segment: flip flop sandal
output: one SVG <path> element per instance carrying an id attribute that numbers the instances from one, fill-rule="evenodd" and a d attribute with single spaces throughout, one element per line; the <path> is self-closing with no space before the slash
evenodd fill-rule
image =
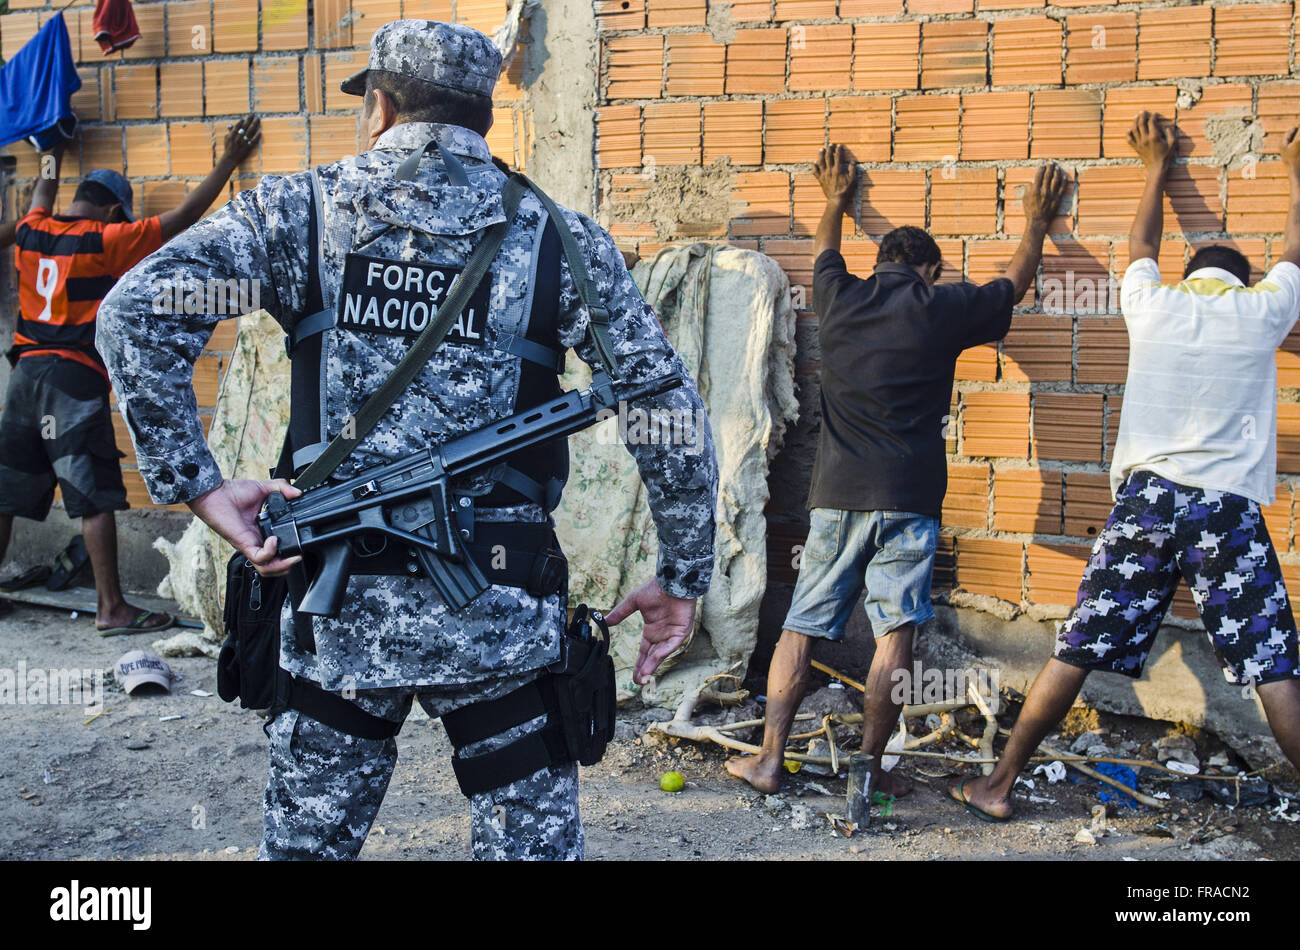
<path id="1" fill-rule="evenodd" d="M 964 784 L 969 779 L 962 779 L 956 787 L 957 797 L 949 793 L 949 797 L 959 804 L 963 805 L 966 810 L 983 821 L 994 823 L 1003 823 L 1009 821 L 1012 816 L 1000 817 L 991 814 L 979 808 L 967 799 L 964 792 Z"/>
<path id="2" fill-rule="evenodd" d="M 163 630 L 172 626 L 176 620 L 171 615 L 164 613 L 157 613 L 146 610 L 142 610 L 129 625 L 106 628 L 96 628 L 99 635 L 105 637 L 122 634 L 149 633 Z M 151 624 L 145 623 L 152 617 L 162 618 L 166 622 Z"/>
<path id="3" fill-rule="evenodd" d="M 15 575 L 0 579 L 0 591 L 7 591 L 14 592 L 24 590 L 45 583 L 52 574 L 52 569 L 46 565 L 39 565 Z"/>
<path id="4" fill-rule="evenodd" d="M 78 580 L 89 563 L 89 555 L 82 536 L 77 534 L 55 558 L 55 566 L 45 585 L 49 591 L 61 591 L 71 586 Z"/>

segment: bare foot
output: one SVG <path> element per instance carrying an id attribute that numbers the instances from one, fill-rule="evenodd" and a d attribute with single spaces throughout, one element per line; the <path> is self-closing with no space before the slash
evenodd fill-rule
<path id="1" fill-rule="evenodd" d="M 761 756 L 736 756 L 728 759 L 725 764 L 726 771 L 734 777 L 744 780 L 756 789 L 767 794 L 773 794 L 779 790 L 781 782 L 780 772 L 783 763 L 779 761 L 773 763 Z"/>
<path id="2" fill-rule="evenodd" d="M 894 771 L 882 771 L 878 773 L 873 790 L 899 798 L 903 797 L 912 791 L 913 787 L 912 781 L 906 777 Z"/>
<path id="3" fill-rule="evenodd" d="M 971 806 L 988 816 L 987 820 L 1005 821 L 1012 816 L 1013 810 L 1008 798 L 995 795 L 988 787 L 988 777 L 982 776 L 955 781 L 949 786 L 948 794 L 954 801 Z"/>

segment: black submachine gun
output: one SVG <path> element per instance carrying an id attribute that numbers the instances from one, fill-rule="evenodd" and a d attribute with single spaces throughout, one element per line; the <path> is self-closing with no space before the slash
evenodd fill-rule
<path id="1" fill-rule="evenodd" d="M 420 565 L 450 609 L 459 611 L 490 586 L 470 556 L 457 529 L 450 480 L 492 467 L 519 450 L 571 434 L 595 424 L 624 402 L 657 395 L 682 385 L 681 375 L 673 374 L 638 385 L 615 384 L 604 373 L 596 373 L 589 389 L 569 391 L 554 399 L 448 441 L 361 472 L 345 481 L 320 485 L 289 501 L 278 492 L 270 495 L 257 523 L 265 537 L 277 536 L 279 556 L 289 557 L 304 553 L 313 555 L 318 567 L 296 609 L 304 614 L 337 617 L 350 572 L 354 542 L 364 546 L 377 535 L 404 543 L 416 552 Z"/>

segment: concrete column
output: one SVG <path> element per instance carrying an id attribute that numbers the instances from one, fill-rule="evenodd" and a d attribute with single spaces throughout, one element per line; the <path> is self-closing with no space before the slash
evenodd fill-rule
<path id="1" fill-rule="evenodd" d="M 594 116 L 598 87 L 598 49 L 596 20 L 592 0 L 547 0 L 528 11 L 527 46 L 523 51 L 523 84 L 526 91 L 525 108 L 531 112 L 533 127 L 532 149 L 527 162 L 527 174 L 562 205 L 594 216 L 596 209 L 596 182 L 594 162 Z"/>

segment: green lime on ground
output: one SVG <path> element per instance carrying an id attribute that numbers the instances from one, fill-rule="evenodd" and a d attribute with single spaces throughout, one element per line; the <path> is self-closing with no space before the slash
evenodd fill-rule
<path id="1" fill-rule="evenodd" d="M 673 771 L 669 771 L 662 774 L 660 780 L 660 787 L 663 791 L 670 792 L 677 792 L 683 789 L 685 783 L 684 778 L 679 772 Z"/>

